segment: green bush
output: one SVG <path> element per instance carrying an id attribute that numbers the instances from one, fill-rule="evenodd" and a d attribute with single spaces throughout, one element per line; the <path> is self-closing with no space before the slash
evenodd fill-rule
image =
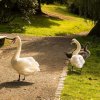
<path id="1" fill-rule="evenodd" d="M 22 15 L 27 18 L 30 14 L 31 14 L 31 15 L 35 13 L 35 9 L 37 5 L 37 4 L 36 0 L 0 0 L 0 23 L 5 23 L 9 22 L 14 19 L 15 16 L 18 15 Z"/>

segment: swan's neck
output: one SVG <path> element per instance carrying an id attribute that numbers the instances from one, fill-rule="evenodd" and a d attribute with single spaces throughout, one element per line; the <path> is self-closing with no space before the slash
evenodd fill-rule
<path id="1" fill-rule="evenodd" d="M 79 42 L 77 42 L 79 41 L 75 42 L 77 46 L 76 50 L 73 52 L 73 55 L 77 55 L 80 51 L 81 50 L 81 46 Z"/>
<path id="2" fill-rule="evenodd" d="M 16 60 L 20 57 L 21 47 L 22 46 L 21 39 L 18 39 L 18 43 L 17 50 L 13 58 L 14 59 Z"/>

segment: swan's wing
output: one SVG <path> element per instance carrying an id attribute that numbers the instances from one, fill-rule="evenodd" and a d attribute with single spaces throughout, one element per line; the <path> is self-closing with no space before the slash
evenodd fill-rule
<path id="1" fill-rule="evenodd" d="M 82 56 L 80 55 L 73 55 L 70 61 L 72 65 L 78 68 L 82 68 L 84 63 L 85 63 L 85 62 Z"/>
<path id="2" fill-rule="evenodd" d="M 39 71 L 39 65 L 37 61 L 34 61 L 36 60 L 31 57 L 26 57 L 24 58 L 19 58 L 17 62 L 17 66 L 18 66 L 23 69 L 27 68 L 30 69 L 28 68 L 33 69 L 38 69 Z"/>
<path id="3" fill-rule="evenodd" d="M 27 57 L 23 58 L 26 59 L 33 65 L 39 67 L 39 63 L 32 57 Z"/>
<path id="4" fill-rule="evenodd" d="M 34 73 L 35 72 L 41 71 L 40 70 L 38 62 L 34 61 L 36 60 L 31 57 L 26 57 L 24 58 L 19 58 L 15 61 L 13 61 L 12 65 L 15 70 L 19 73 L 25 75 L 29 75 Z"/>
<path id="5" fill-rule="evenodd" d="M 85 62 L 85 61 L 81 55 L 78 55 L 78 63 L 77 67 L 80 68 L 82 68 Z"/>
<path id="6" fill-rule="evenodd" d="M 23 69 L 29 66 L 32 66 L 31 61 L 30 63 L 27 59 L 23 58 L 19 58 L 16 63 L 15 65 L 17 65 L 15 66 L 21 69 Z"/>
<path id="7" fill-rule="evenodd" d="M 86 63 L 85 62 L 84 58 L 80 55 L 79 54 L 79 59 L 82 64 Z"/>
<path id="8" fill-rule="evenodd" d="M 30 73 L 33 69 L 34 73 L 36 71 L 40 71 L 39 64 L 33 57 L 27 57 L 23 58 L 28 60 L 27 61 L 31 64 L 30 65 L 28 68 L 24 69 L 28 71 L 30 70 Z"/>

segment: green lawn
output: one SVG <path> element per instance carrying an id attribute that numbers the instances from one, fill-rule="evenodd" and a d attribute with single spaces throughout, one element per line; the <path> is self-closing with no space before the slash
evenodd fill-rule
<path id="1" fill-rule="evenodd" d="M 64 89 L 62 91 L 61 100 L 99 100 L 100 98 L 100 39 L 96 39 L 96 41 L 94 40 L 90 37 L 81 37 L 77 39 L 80 41 L 82 42 L 80 43 L 86 43 L 84 42 L 90 41 L 90 45 L 89 48 L 91 52 L 91 54 L 90 59 L 89 57 L 86 61 L 86 65 L 85 63 L 84 67 L 82 71 L 82 74 L 80 75 L 76 73 L 69 73 L 65 80 L 64 85 Z"/>
<path id="2" fill-rule="evenodd" d="M 28 24 L 28 22 L 20 18 L 17 18 L 8 24 L 4 24 L 0 25 L 0 31 L 1 33 L 5 32 L 12 33 L 18 33 L 31 35 L 38 36 L 56 36 L 70 34 L 77 34 L 81 32 L 88 31 L 90 31 L 93 26 L 94 26 L 92 22 L 93 21 L 87 20 L 87 21 L 82 18 L 69 13 L 67 11 L 65 6 L 49 5 L 43 5 L 42 7 L 42 11 L 45 13 L 47 13 L 54 16 L 57 15 L 55 16 L 57 17 L 53 17 L 43 16 L 32 16 L 31 19 L 31 24 Z M 59 16 L 63 18 L 64 19 L 61 19 L 57 18 L 58 15 Z"/>

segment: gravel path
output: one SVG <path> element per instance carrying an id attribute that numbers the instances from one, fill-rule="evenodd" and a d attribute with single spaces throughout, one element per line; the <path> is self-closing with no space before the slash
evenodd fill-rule
<path id="1" fill-rule="evenodd" d="M 0 48 L 1 53 L 0 54 L 0 100 L 53 100 L 55 96 L 55 92 L 56 92 L 60 76 L 64 67 L 66 66 L 65 60 L 66 58 L 64 52 L 70 49 L 70 40 L 72 39 L 65 37 L 37 37 L 21 36 L 23 44 L 22 48 L 21 57 L 24 56 L 32 56 L 39 62 L 41 71 L 34 75 L 28 76 L 24 82 L 15 82 L 17 81 L 14 81 L 18 79 L 18 75 L 15 70 L 13 70 L 11 66 L 10 61 L 13 55 L 16 50 L 15 45 L 7 46 Z M 13 35 L 15 34 L 11 35 L 9 36 L 15 36 Z"/>

